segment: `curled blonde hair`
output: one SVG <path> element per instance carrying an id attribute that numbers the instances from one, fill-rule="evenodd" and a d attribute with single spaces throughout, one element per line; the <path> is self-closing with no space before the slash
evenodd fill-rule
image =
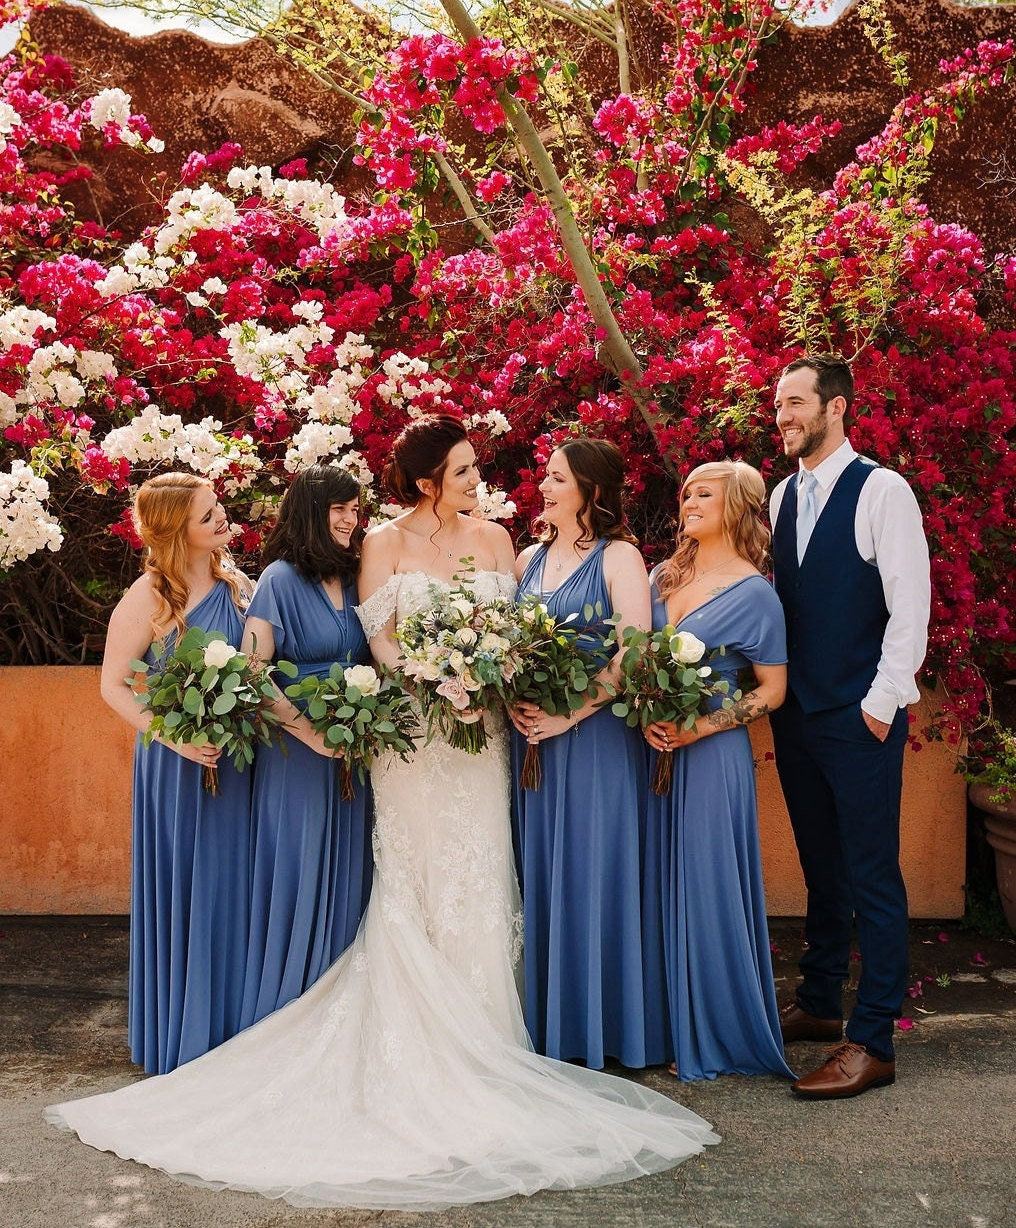
<path id="1" fill-rule="evenodd" d="M 682 508 L 685 491 L 693 481 L 718 481 L 723 483 L 724 500 L 722 518 L 722 535 L 741 558 L 749 562 L 761 572 L 765 572 L 768 559 L 771 533 L 762 520 L 765 498 L 764 482 L 759 471 L 742 461 L 716 461 L 697 466 L 686 478 L 681 489 Z M 659 592 L 664 599 L 689 579 L 693 573 L 699 542 L 684 534 L 683 514 L 673 554 L 658 569 L 656 577 Z"/>
<path id="2" fill-rule="evenodd" d="M 187 472 L 171 472 L 149 479 L 138 489 L 133 506 L 133 516 L 136 529 L 144 545 L 143 571 L 151 576 L 154 590 L 159 603 L 152 619 L 153 640 L 163 639 L 173 628 L 181 636 L 186 629 L 185 614 L 189 597 L 187 578 L 189 549 L 186 538 L 186 528 L 193 500 L 198 489 L 213 487 L 208 480 Z M 242 581 L 227 550 L 220 548 L 211 553 L 211 572 L 215 579 L 224 579 L 230 587 L 234 603 L 242 608 L 246 596 Z"/>

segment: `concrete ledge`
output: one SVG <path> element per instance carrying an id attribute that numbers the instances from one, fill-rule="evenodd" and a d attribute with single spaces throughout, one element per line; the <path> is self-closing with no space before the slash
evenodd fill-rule
<path id="1" fill-rule="evenodd" d="M 0 807 L 3 835 L 0 845 L 0 914 L 118 914 L 128 912 L 132 732 L 100 699 L 97 667 L 4 667 L 0 669 Z M 954 918 L 964 912 L 966 783 L 954 772 L 955 751 L 939 742 L 906 754 L 902 835 L 902 860 L 914 917 Z M 750 730 L 759 768 L 760 824 L 768 905 L 771 915 L 798 916 L 804 911 L 805 895 L 789 821 L 778 783 L 767 722 L 757 722 Z M 917 728 L 924 726 L 937 704 L 930 696 L 917 709 Z"/>

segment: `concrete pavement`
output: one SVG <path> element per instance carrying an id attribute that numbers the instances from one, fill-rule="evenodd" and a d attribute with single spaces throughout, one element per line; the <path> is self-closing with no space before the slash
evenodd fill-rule
<path id="1" fill-rule="evenodd" d="M 898 1228 L 902 1225 L 950 1228 L 1016 1228 L 1016 941 L 969 936 L 953 923 L 912 925 L 912 1029 L 899 1035 L 896 1085 L 835 1103 L 801 1103 L 780 1079 L 731 1076 L 710 1083 L 680 1084 L 656 1068 L 633 1077 L 679 1100 L 715 1124 L 723 1143 L 667 1173 L 600 1190 L 544 1194 L 428 1215 L 295 1208 L 252 1195 L 197 1189 L 83 1144 L 43 1122 L 45 1104 L 123 1085 L 138 1075 L 125 1054 L 127 924 L 120 918 L 0 918 L 0 1224 L 5 1228 L 228 1228 L 378 1224 L 386 1228 L 496 1228 L 505 1225 L 563 1228 Z M 774 965 L 782 997 L 790 993 L 801 945 L 799 921 L 773 921 Z M 798 1043 L 787 1052 L 791 1066 L 805 1071 L 822 1059 L 823 1046 Z"/>

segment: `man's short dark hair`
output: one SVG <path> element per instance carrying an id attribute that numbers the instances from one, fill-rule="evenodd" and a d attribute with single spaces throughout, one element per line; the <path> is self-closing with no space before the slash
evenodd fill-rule
<path id="1" fill-rule="evenodd" d="M 839 396 L 843 397 L 846 402 L 845 421 L 849 416 L 854 394 L 854 383 L 850 366 L 842 356 L 837 354 L 807 354 L 787 364 L 783 371 L 784 375 L 803 368 L 811 370 L 816 373 L 816 390 L 823 408 L 832 399 Z"/>

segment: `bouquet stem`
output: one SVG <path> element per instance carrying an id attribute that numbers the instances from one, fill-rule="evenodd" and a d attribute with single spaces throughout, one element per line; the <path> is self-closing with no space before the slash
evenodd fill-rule
<path id="1" fill-rule="evenodd" d="M 211 796 L 216 797 L 220 795 L 217 765 L 204 766 L 202 780 L 203 787 Z"/>
<path id="2" fill-rule="evenodd" d="M 664 796 L 670 792 L 672 782 L 673 764 L 673 750 L 663 750 L 658 753 L 651 781 L 651 788 L 653 793 L 658 796 Z"/>
<path id="3" fill-rule="evenodd" d="M 523 789 L 529 791 L 539 791 L 542 783 L 542 770 L 539 744 L 529 743 L 527 748 L 520 775 L 520 784 Z"/>
<path id="4" fill-rule="evenodd" d="M 352 774 L 352 767 L 350 763 L 344 761 L 340 763 L 340 791 L 341 799 L 346 802 L 352 801 L 354 797 L 354 788 Z"/>
<path id="5" fill-rule="evenodd" d="M 482 717 L 471 722 L 464 722 L 457 719 L 453 721 L 448 734 L 448 741 L 451 746 L 471 754 L 476 754 L 487 748 L 488 743 L 486 731 Z"/>

